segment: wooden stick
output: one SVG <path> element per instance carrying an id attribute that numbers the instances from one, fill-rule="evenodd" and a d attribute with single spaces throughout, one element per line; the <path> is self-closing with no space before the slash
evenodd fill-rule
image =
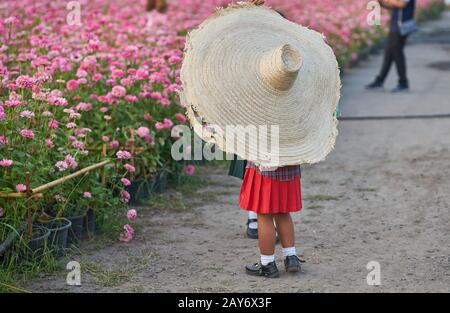
<path id="1" fill-rule="evenodd" d="M 130 130 L 131 137 L 130 135 L 131 139 L 131 152 L 130 150 L 132 157 L 132 164 L 134 167 L 135 161 L 134 163 L 135 147 L 135 130 L 136 129 L 132 128 Z"/>
<path id="2" fill-rule="evenodd" d="M 0 198 L 22 198 L 27 197 L 27 195 L 26 193 L 22 193 L 16 192 L 18 193 L 0 193 Z M 43 198 L 43 194 L 41 193 L 34 193 L 36 194 L 32 194 L 28 197 L 35 199 L 39 199 Z"/>
<path id="3" fill-rule="evenodd" d="M 32 213 L 30 204 L 27 204 L 28 225 L 28 231 L 30 240 L 31 240 L 33 232 L 32 219 Z M 26 180 L 25 178 L 26 184 L 26 196 L 29 197 L 31 196 L 30 179 L 30 173 L 28 172 L 26 172 Z"/>
<path id="4" fill-rule="evenodd" d="M 42 192 L 53 187 L 61 184 L 68 180 L 79 176 L 83 174 L 102 167 L 109 163 L 111 160 L 106 160 L 99 163 L 91 165 L 92 166 L 87 167 L 69 175 L 56 180 L 33 189 L 27 187 L 27 191 L 31 191 L 26 193 L 21 192 L 15 193 L 6 193 L 0 192 L 0 198 L 22 198 L 26 197 L 33 198 L 42 198 L 43 196 Z"/>
<path id="5" fill-rule="evenodd" d="M 121 146 L 123 147 L 115 148 L 111 148 L 107 147 L 107 150 L 114 150 L 127 149 L 131 147 L 125 146 Z M 92 151 L 103 151 L 103 146 L 100 148 L 88 148 L 85 150 Z M 135 147 L 135 151 L 137 152 L 141 152 L 145 151 L 145 148 L 143 147 Z"/>
<path id="6" fill-rule="evenodd" d="M 96 169 L 100 168 L 104 166 L 110 162 L 110 160 L 105 160 L 105 161 L 95 164 L 92 165 L 78 171 L 69 175 L 56 180 L 33 189 L 33 193 L 39 193 L 58 185 L 62 184 L 66 181 L 84 174 Z"/>
<path id="7" fill-rule="evenodd" d="M 106 184 L 106 171 L 104 167 L 102 168 L 101 183 L 101 184 L 105 186 Z M 102 157 L 105 158 L 106 158 L 107 154 L 107 147 L 106 143 L 104 143 L 102 149 Z"/>

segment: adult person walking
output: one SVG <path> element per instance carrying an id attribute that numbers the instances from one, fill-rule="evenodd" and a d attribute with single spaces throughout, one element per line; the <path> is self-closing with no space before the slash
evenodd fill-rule
<path id="1" fill-rule="evenodd" d="M 382 88 L 393 62 L 395 62 L 399 78 L 398 86 L 391 91 L 394 92 L 401 92 L 409 90 L 409 83 L 407 77 L 407 70 L 406 59 L 404 53 L 404 48 L 408 35 L 416 28 L 414 20 L 415 6 L 415 0 L 377 0 L 384 7 L 391 10 L 390 29 L 382 67 L 380 72 L 373 83 L 366 86 L 367 89 L 375 89 Z"/>
<path id="2" fill-rule="evenodd" d="M 147 0 L 147 6 L 146 8 L 148 12 L 150 12 L 154 10 L 158 11 L 160 13 L 164 13 L 167 9 L 167 1 L 165 0 Z"/>

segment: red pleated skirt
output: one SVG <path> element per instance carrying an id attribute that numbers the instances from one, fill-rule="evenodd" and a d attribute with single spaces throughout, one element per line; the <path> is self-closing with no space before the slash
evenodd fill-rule
<path id="1" fill-rule="evenodd" d="M 302 207 L 300 176 L 288 181 L 279 181 L 259 174 L 255 168 L 247 168 L 239 197 L 239 204 L 242 209 L 260 214 L 274 214 L 296 212 L 300 211 Z"/>

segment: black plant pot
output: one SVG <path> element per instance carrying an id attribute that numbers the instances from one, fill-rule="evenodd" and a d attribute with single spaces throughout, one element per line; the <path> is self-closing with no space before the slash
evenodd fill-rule
<path id="1" fill-rule="evenodd" d="M 96 219 L 94 211 L 90 209 L 91 210 L 88 210 L 84 218 L 83 224 L 83 228 L 82 237 L 83 240 L 92 238 L 95 232 L 95 227 Z"/>
<path id="2" fill-rule="evenodd" d="M 166 191 L 167 190 L 168 180 L 168 172 L 164 170 L 156 171 L 153 182 L 152 191 L 158 193 L 162 193 Z"/>
<path id="3" fill-rule="evenodd" d="M 131 196 L 130 202 L 129 204 L 133 206 L 136 205 L 142 204 L 144 201 L 149 199 L 152 191 L 153 181 L 152 179 L 146 178 L 140 178 L 142 179 L 137 179 L 133 181 L 131 185 L 126 187 L 126 191 L 130 193 L 130 198 Z"/>
<path id="4" fill-rule="evenodd" d="M 48 238 L 48 245 L 52 248 L 54 253 L 56 257 L 61 257 L 64 253 L 64 249 L 67 248 L 67 242 L 69 230 L 72 225 L 71 221 L 67 219 L 63 218 L 59 218 L 39 223 L 44 226 L 50 230 L 50 234 Z"/>
<path id="5" fill-rule="evenodd" d="M 78 244 L 81 240 L 83 236 L 84 222 L 84 221 L 86 217 L 86 213 L 83 214 L 83 215 L 67 218 L 72 224 L 70 228 L 69 227 L 68 238 L 68 244 Z"/>
<path id="6" fill-rule="evenodd" d="M 33 234 L 31 240 L 29 240 L 28 245 L 28 246 L 33 257 L 39 258 L 39 260 L 43 256 L 45 248 L 51 233 L 49 229 L 45 227 L 36 225 L 34 225 L 33 228 Z"/>

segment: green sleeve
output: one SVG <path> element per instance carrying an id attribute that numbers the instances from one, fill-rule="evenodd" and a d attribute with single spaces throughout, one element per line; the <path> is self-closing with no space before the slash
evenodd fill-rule
<path id="1" fill-rule="evenodd" d="M 244 178 L 245 171 L 247 163 L 247 161 L 239 159 L 238 158 L 236 154 L 231 162 L 229 171 L 229 175 L 235 177 L 242 179 Z"/>

